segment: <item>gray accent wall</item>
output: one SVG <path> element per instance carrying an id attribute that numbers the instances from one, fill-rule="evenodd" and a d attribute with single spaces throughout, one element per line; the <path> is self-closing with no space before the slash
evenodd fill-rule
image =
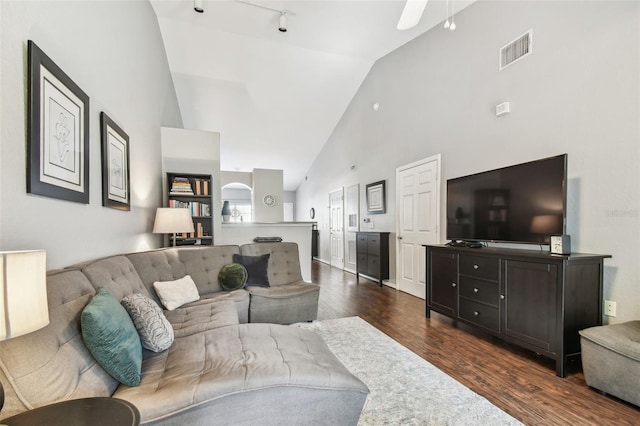
<path id="1" fill-rule="evenodd" d="M 617 301 L 617 318 L 609 318 L 610 323 L 640 318 L 640 128 L 640 3 L 635 1 L 480 1 L 457 13 L 455 33 L 439 26 L 377 61 L 297 191 L 297 215 L 315 207 L 320 230 L 320 258 L 329 261 L 328 192 L 357 183 L 361 189 L 361 219 L 366 217 L 365 184 L 386 179 L 388 214 L 371 216 L 377 230 L 393 232 L 391 240 L 395 242 L 395 168 L 437 154 L 442 154 L 442 191 L 444 204 L 446 179 L 568 152 L 568 228 L 574 252 L 611 254 L 613 258 L 605 261 L 604 299 Z M 534 53 L 500 72 L 498 49 L 532 28 Z M 496 118 L 495 105 L 509 100 L 512 113 Z M 442 208 L 441 237 L 445 242 L 445 216 Z M 392 259 L 391 274 L 393 282 L 396 268 Z M 380 103 L 377 113 L 371 106 Z"/>
<path id="2" fill-rule="evenodd" d="M 182 121 L 156 16 L 149 1 L 0 1 L 0 90 L 1 96 L 0 135 L 0 250 L 46 249 L 49 269 L 62 267 L 72 263 L 114 253 L 136 251 L 158 247 L 160 239 L 151 233 L 155 209 L 162 203 L 160 126 L 182 127 Z M 90 205 L 79 204 L 26 193 L 27 59 L 27 42 L 30 38 L 90 97 Z M 130 137 L 131 194 L 131 211 L 125 212 L 102 207 L 100 111 L 106 112 Z"/>

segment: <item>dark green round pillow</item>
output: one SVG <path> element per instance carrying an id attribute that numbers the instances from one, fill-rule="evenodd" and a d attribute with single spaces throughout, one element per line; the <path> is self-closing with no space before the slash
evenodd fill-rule
<path id="1" fill-rule="evenodd" d="M 223 266 L 220 271 L 218 277 L 218 281 L 223 289 L 229 291 L 236 290 L 244 287 L 248 277 L 248 273 L 246 269 L 242 264 L 236 263 L 232 263 Z"/>

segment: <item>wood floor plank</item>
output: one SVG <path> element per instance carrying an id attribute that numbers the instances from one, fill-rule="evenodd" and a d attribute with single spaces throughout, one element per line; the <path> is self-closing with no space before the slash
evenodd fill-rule
<path id="1" fill-rule="evenodd" d="M 359 316 L 475 392 L 482 395 L 495 405 L 527 425 L 640 425 L 640 409 L 610 396 L 603 395 L 587 386 L 578 359 L 572 360 L 567 367 L 567 378 L 556 377 L 554 361 L 518 347 L 504 343 L 471 327 L 458 323 L 434 312 L 428 320 L 425 315 L 425 301 L 407 294 L 362 278 L 357 282 L 355 276 L 314 260 L 312 268 L 312 280 L 321 285 L 318 320 L 354 316 Z"/>

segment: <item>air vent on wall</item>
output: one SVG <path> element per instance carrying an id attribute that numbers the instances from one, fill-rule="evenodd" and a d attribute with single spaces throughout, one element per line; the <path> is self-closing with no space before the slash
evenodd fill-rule
<path id="1" fill-rule="evenodd" d="M 503 47 L 500 50 L 500 70 L 501 70 L 530 54 L 532 50 L 532 30 L 529 31 Z"/>

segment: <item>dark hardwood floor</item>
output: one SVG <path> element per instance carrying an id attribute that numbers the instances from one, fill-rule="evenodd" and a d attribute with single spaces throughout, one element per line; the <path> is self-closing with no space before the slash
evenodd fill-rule
<path id="1" fill-rule="evenodd" d="M 580 359 L 569 364 L 567 378 L 556 377 L 554 361 L 500 341 L 434 312 L 430 319 L 426 319 L 424 300 L 362 278 L 357 284 L 355 275 L 344 272 L 313 260 L 312 273 L 313 282 L 321 284 L 318 320 L 354 316 L 359 316 L 400 343 L 525 424 L 530 425 L 640 425 L 640 409 L 609 396 L 605 396 L 587 386 L 580 368 Z"/>

